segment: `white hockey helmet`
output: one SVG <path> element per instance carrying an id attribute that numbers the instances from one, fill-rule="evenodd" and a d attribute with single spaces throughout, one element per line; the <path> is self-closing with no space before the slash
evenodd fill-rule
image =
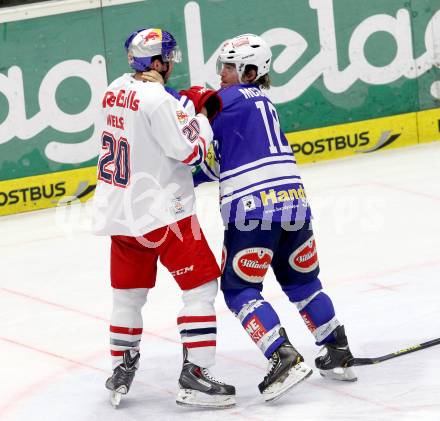
<path id="1" fill-rule="evenodd" d="M 223 45 L 217 60 L 217 74 L 221 74 L 220 73 L 224 63 L 234 63 L 236 67 L 240 81 L 241 81 L 246 65 L 253 65 L 257 67 L 257 79 L 269 72 L 272 55 L 271 50 L 265 41 L 259 36 L 252 34 L 243 34 L 226 41 Z"/>

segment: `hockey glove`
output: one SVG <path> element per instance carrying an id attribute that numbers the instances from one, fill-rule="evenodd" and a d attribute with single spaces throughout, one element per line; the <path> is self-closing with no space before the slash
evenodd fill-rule
<path id="1" fill-rule="evenodd" d="M 206 107 L 208 115 L 208 119 L 212 121 L 222 109 L 222 101 L 220 97 L 215 90 L 208 89 L 201 86 L 193 86 L 188 89 L 179 91 L 179 94 L 187 96 L 193 103 L 196 111 L 198 113 L 203 109 L 201 108 Z"/>

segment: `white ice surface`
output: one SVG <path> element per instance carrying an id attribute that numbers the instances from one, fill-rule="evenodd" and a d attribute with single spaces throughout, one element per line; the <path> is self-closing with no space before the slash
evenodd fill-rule
<path id="1" fill-rule="evenodd" d="M 141 351 L 141 366 L 129 395 L 117 411 L 110 406 L 104 382 L 110 371 L 108 344 L 108 321 L 111 303 L 109 280 L 109 240 L 89 234 L 88 206 L 81 206 L 0 218 L 0 419 L 9 421 L 174 420 L 291 420 L 440 420 L 440 345 L 376 365 L 357 368 L 359 382 L 346 384 L 324 380 L 317 373 L 274 404 L 265 404 L 257 389 L 266 369 L 266 361 L 225 306 L 221 294 L 217 298 L 218 320 L 218 361 L 214 373 L 236 386 L 238 405 L 233 409 L 222 411 L 197 411 L 179 407 L 174 402 L 181 359 L 181 352 L 175 320 L 181 304 L 179 291 L 171 277 L 160 267 L 157 286 L 151 293 L 144 311 L 144 334 Z M 350 159 L 302 167 L 302 174 L 315 217 L 314 227 L 325 290 L 333 299 L 338 317 L 345 324 L 354 356 L 378 356 L 440 336 L 440 142 L 428 145 L 369 154 Z M 311 365 L 318 350 L 296 310 L 282 293 L 271 272 L 265 281 L 264 295 L 275 307 L 293 343 Z M 198 190 L 198 213 L 207 238 L 218 257 L 221 251 L 222 229 L 217 207 L 217 186 L 211 185 Z"/>

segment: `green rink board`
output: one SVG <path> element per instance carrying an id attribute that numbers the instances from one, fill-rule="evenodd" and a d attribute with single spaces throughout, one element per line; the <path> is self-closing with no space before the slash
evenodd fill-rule
<path id="1" fill-rule="evenodd" d="M 95 130 L 97 105 L 108 82 L 129 70 L 123 44 L 130 32 L 138 28 L 155 26 L 168 29 L 176 36 L 184 56 L 182 63 L 178 64 L 170 81 L 172 87 L 181 88 L 196 84 L 217 87 L 218 77 L 215 72 L 215 58 L 223 40 L 240 33 L 249 32 L 261 35 L 271 46 L 273 53 L 272 88 L 269 93 L 279 111 L 285 133 L 297 133 L 344 124 L 424 111 L 438 108 L 440 99 L 440 0 L 395 0 L 362 2 L 350 0 L 281 0 L 273 3 L 262 0 L 235 2 L 150 0 L 125 3 L 113 6 L 86 8 L 72 12 L 65 12 L 61 1 L 56 13 L 44 16 L 44 10 L 36 17 L 29 19 L 18 10 L 12 19 L 9 8 L 0 9 L 0 181 L 90 167 L 95 165 L 99 147 Z M 418 137 L 415 142 L 427 140 Z"/>

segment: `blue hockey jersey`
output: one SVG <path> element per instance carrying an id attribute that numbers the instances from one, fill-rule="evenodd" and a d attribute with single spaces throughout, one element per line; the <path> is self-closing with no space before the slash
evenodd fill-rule
<path id="1" fill-rule="evenodd" d="M 220 180 L 220 204 L 222 217 L 225 223 L 241 220 L 306 221 L 311 217 L 309 207 L 293 153 L 281 128 L 276 109 L 270 100 L 257 85 L 239 84 L 219 90 L 219 94 L 223 101 L 223 110 L 213 122 L 214 140 L 214 156 L 201 165 L 201 170 L 195 176 L 195 185 L 205 181 Z"/>

